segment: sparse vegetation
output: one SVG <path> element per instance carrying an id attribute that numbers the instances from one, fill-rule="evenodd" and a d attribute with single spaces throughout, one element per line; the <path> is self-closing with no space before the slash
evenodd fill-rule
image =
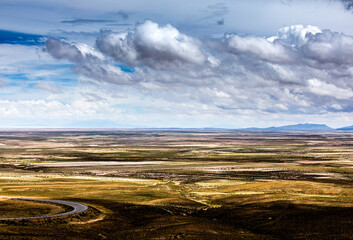
<path id="1" fill-rule="evenodd" d="M 175 131 L 58 132 L 0 132 L 0 195 L 9 196 L 61 199 L 83 202 L 93 208 L 83 216 L 74 216 L 48 221 L 33 221 L 5 223 L 0 224 L 0 239 L 22 238 L 51 239 L 171 239 L 175 238 L 204 239 L 353 239 L 353 149 L 353 134 L 348 132 L 310 133 L 287 132 L 277 133 L 218 131 Z M 40 206 L 36 202 L 23 205 L 19 202 L 7 200 L 9 208 L 6 214 L 12 216 L 42 212 L 62 211 L 58 207 Z M 4 206 L 0 200 L 0 214 L 5 214 Z"/>

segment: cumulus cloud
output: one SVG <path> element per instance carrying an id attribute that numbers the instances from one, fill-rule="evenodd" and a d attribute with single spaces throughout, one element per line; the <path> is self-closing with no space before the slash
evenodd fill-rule
<path id="1" fill-rule="evenodd" d="M 68 43 L 60 40 L 54 39 L 49 39 L 46 43 L 46 48 L 49 54 L 55 58 L 61 60 L 67 60 L 77 65 L 73 68 L 75 72 L 80 73 L 88 77 L 99 80 L 119 84 L 130 84 L 131 78 L 126 74 L 119 68 L 113 65 L 109 64 L 105 62 L 105 58 L 101 53 L 97 51 L 93 48 L 85 44 L 81 43 Z"/>
<path id="2" fill-rule="evenodd" d="M 251 57 L 258 60 L 281 64 L 290 64 L 307 66 L 321 69 L 328 68 L 339 67 L 343 65 L 350 66 L 353 64 L 353 37 L 342 33 L 333 32 L 329 30 L 322 30 L 315 26 L 294 25 L 292 26 L 281 28 L 278 32 L 276 36 L 265 38 L 253 36 L 241 36 L 234 34 L 225 34 L 224 41 L 229 52 L 236 54 L 240 54 Z"/>
<path id="3" fill-rule="evenodd" d="M 97 59 L 101 60 L 104 58 L 102 54 L 96 51 L 91 47 L 83 43 L 80 43 L 72 44 L 56 39 L 50 38 L 52 39 L 47 40 L 46 43 L 46 48 L 50 55 L 51 54 L 54 58 L 61 59 L 65 59 L 70 61 L 76 63 L 82 62 L 85 59 L 89 59 L 89 58 L 93 59 L 97 58 Z"/>
<path id="4" fill-rule="evenodd" d="M 156 23 L 148 20 L 137 26 L 134 31 L 122 33 L 103 32 L 101 36 L 97 39 L 96 44 L 100 51 L 114 58 L 114 60 L 120 62 L 131 65 L 146 65 L 152 68 L 159 69 L 164 69 L 171 68 L 185 64 L 202 65 L 207 61 L 207 57 L 201 48 L 201 42 L 194 38 L 181 33 L 177 29 L 170 25 L 160 26 Z"/>
<path id="5" fill-rule="evenodd" d="M 346 89 L 337 87 L 333 84 L 329 84 L 321 81 L 317 79 L 312 79 L 308 80 L 309 90 L 315 94 L 319 95 L 328 96 L 334 97 L 338 99 L 349 99 L 353 97 L 353 90 L 349 88 Z"/>
<path id="6" fill-rule="evenodd" d="M 236 54 L 244 54 L 249 55 L 262 60 L 273 62 L 287 62 L 294 61 L 296 57 L 294 53 L 281 44 L 271 42 L 263 38 L 252 36 L 247 36 L 243 37 L 233 34 L 225 34 L 225 41 L 229 50 L 230 51 Z"/>
<path id="7" fill-rule="evenodd" d="M 225 34 L 223 41 L 224 41 L 228 50 L 233 53 L 246 55 L 257 59 L 275 63 L 287 64 L 288 63 L 297 63 L 301 61 L 304 53 L 303 48 L 305 48 L 309 41 L 313 39 L 317 34 L 321 34 L 323 32 L 318 27 L 309 25 L 308 26 L 298 25 L 294 25 L 292 26 L 284 27 L 279 30 L 276 36 L 272 36 L 267 38 L 254 36 L 240 36 L 236 34 Z M 310 52 L 307 49 L 306 52 Z"/>
<path id="8" fill-rule="evenodd" d="M 323 33 L 318 27 L 312 26 L 294 25 L 279 29 L 279 30 L 276 36 L 266 38 L 254 36 L 240 36 L 236 34 L 225 34 L 224 41 L 229 51 L 238 54 L 242 54 L 250 56 L 256 59 L 262 60 L 275 63 L 280 63 L 284 64 L 289 63 L 298 63 L 303 56 L 304 53 L 308 53 L 307 46 L 308 42 L 313 40 L 317 35 Z M 304 47 L 306 51 L 303 51 Z"/>
<path id="9" fill-rule="evenodd" d="M 346 64 L 351 65 L 353 64 L 353 37 L 345 35 L 341 33 L 335 33 L 325 29 L 322 33 L 318 33 L 309 37 L 310 38 L 306 44 L 302 46 L 302 51 L 304 56 L 311 59 L 318 61 L 320 63 L 330 63 L 338 65 Z"/>
<path id="10" fill-rule="evenodd" d="M 279 41 L 282 43 L 287 45 L 300 47 L 305 44 L 306 44 L 309 39 L 310 36 L 322 32 L 321 29 L 315 26 L 309 25 L 305 26 L 301 25 L 293 25 L 291 26 L 284 27 L 280 29 L 279 30 L 277 34 L 278 35 L 268 38 L 267 40 L 271 41 L 269 42 Z"/>
<path id="11" fill-rule="evenodd" d="M 70 43 L 54 39 L 47 40 L 47 50 L 54 58 L 67 60 L 75 64 L 74 71 L 98 82 L 125 85 L 139 96 L 166 101 L 183 109 L 188 109 L 188 113 L 203 111 L 215 111 L 239 113 L 249 112 L 301 114 L 321 113 L 325 111 L 353 111 L 350 102 L 353 96 L 353 84 L 350 80 L 353 76 L 353 37 L 312 26 L 295 25 L 281 28 L 276 35 L 271 37 L 243 36 L 236 34 L 226 34 L 223 39 L 201 41 L 194 37 L 182 33 L 171 25 L 161 26 L 151 21 L 147 21 L 128 32 L 115 33 L 110 31 L 102 32 L 96 43 L 96 49 L 81 43 Z M 128 73 L 121 71 L 119 65 L 133 67 L 135 71 Z M 196 108 L 186 108 L 187 104 Z"/>

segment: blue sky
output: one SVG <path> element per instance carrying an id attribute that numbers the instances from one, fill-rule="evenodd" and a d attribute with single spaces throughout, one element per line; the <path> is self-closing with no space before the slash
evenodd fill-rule
<path id="1" fill-rule="evenodd" d="M 177 0 L 122 1 L 110 0 L 92 1 L 74 0 L 52 1 L 36 0 L 32 1 L 0 0 L 0 127 L 104 127 L 109 128 L 208 127 L 237 128 L 257 126 L 262 127 L 301 123 L 323 123 L 333 127 L 353 125 L 353 27 L 353 13 L 350 0 L 254 0 L 250 1 L 230 0 L 223 1 L 197 0 L 193 1 Z"/>

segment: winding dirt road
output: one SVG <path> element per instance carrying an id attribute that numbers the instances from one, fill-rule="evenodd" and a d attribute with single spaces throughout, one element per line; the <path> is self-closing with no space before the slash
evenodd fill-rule
<path id="1" fill-rule="evenodd" d="M 21 200 L 30 201 L 43 202 L 68 206 L 74 208 L 71 211 L 57 214 L 27 217 L 6 218 L 0 218 L 0 221 L 9 220 L 23 220 L 30 219 L 47 218 L 63 216 L 75 214 L 84 212 L 84 211 L 88 210 L 89 207 L 86 205 L 81 203 L 69 201 L 61 200 L 42 199 L 28 198 L 16 197 L 12 197 L 0 196 L 0 198 L 3 198 Z"/>

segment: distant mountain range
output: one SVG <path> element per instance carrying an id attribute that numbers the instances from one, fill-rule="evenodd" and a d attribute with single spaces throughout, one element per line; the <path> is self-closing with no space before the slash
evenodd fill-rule
<path id="1" fill-rule="evenodd" d="M 351 126 L 349 126 L 336 129 L 337 130 L 347 130 L 348 131 L 349 130 L 353 130 L 353 125 Z"/>
<path id="2" fill-rule="evenodd" d="M 241 128 L 237 129 L 231 128 L 217 128 L 213 127 L 197 128 L 180 128 L 176 127 L 168 128 L 134 128 L 128 129 L 137 131 L 142 130 L 156 130 L 169 131 L 167 130 L 176 131 L 224 131 L 230 131 L 228 130 L 235 131 L 353 131 L 353 125 L 340 128 L 332 128 L 324 124 L 315 124 L 305 123 L 303 124 L 287 125 L 275 127 L 275 126 L 264 128 L 250 127 L 252 128 Z M 20 131 L 18 132 L 25 131 L 25 132 L 32 131 L 54 131 L 52 132 L 59 131 L 106 131 L 127 130 L 123 128 L 0 128 L 0 131 Z"/>
<path id="3" fill-rule="evenodd" d="M 304 124 L 288 125 L 276 127 L 260 128 L 248 128 L 242 129 L 240 130 L 259 131 L 328 131 L 337 130 L 332 128 L 331 128 L 324 124 L 312 124 L 306 123 Z M 346 128 L 352 128 L 350 129 L 336 129 L 339 130 L 353 130 L 353 126 L 349 127 Z"/>

